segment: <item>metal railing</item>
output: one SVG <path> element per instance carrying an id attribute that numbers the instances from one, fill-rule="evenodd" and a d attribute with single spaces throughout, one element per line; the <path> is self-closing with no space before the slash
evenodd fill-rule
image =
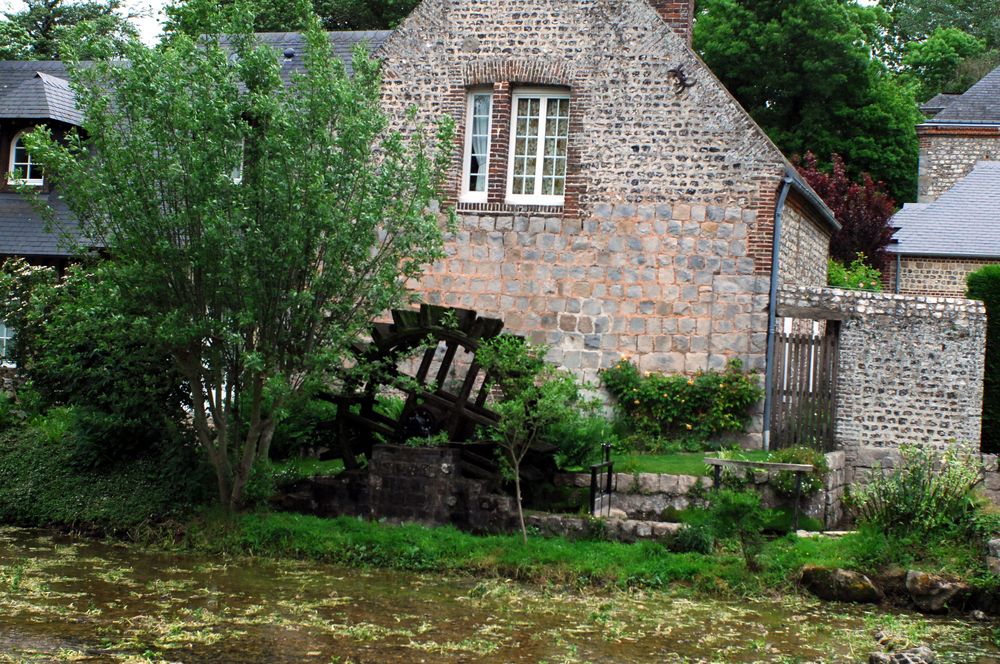
<path id="1" fill-rule="evenodd" d="M 602 444 L 602 451 L 603 462 L 590 465 L 591 476 L 590 489 L 590 507 L 592 516 L 600 516 L 605 515 L 610 516 L 611 504 L 611 498 L 613 491 L 613 462 L 611 458 L 611 444 Z M 599 477 L 603 480 L 603 486 L 600 486 Z"/>

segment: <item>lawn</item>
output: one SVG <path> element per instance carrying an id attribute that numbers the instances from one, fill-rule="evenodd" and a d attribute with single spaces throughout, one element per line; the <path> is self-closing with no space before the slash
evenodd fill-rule
<path id="1" fill-rule="evenodd" d="M 706 476 L 711 474 L 709 467 L 704 462 L 704 458 L 715 456 L 714 452 L 707 452 L 687 453 L 681 452 L 665 454 L 630 454 L 613 458 L 615 470 L 621 472 L 630 472 Z M 768 452 L 761 450 L 744 451 L 741 458 L 752 461 L 767 461 Z"/>

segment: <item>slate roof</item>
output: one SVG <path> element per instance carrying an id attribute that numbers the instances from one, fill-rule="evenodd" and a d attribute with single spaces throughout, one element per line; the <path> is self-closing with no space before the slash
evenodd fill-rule
<path id="1" fill-rule="evenodd" d="M 67 73 L 63 63 L 48 61 L 0 61 L 0 118 L 48 119 L 78 125 L 83 118 L 75 106 L 73 94 L 69 86 Z"/>
<path id="2" fill-rule="evenodd" d="M 48 233 L 44 227 L 44 223 L 32 206 L 30 202 L 17 192 L 0 192 L 0 255 L 41 256 L 64 256 L 68 254 L 66 247 L 62 243 L 60 232 Z M 79 237 L 74 217 L 65 204 L 58 196 L 51 194 L 48 202 L 52 206 L 59 229 L 74 237 Z"/>
<path id="3" fill-rule="evenodd" d="M 982 161 L 977 163 L 972 172 L 931 203 L 905 205 L 889 222 L 898 229 L 894 236 L 896 243 L 886 249 L 891 253 L 906 255 L 1000 258 L 1000 161 Z"/>
<path id="4" fill-rule="evenodd" d="M 932 118 L 946 108 L 957 99 L 962 96 L 959 94 L 939 93 L 926 102 L 920 105 L 920 111 L 927 117 Z"/>
<path id="5" fill-rule="evenodd" d="M 304 72 L 304 57 L 307 47 L 306 39 L 301 32 L 266 32 L 256 34 L 258 41 L 275 49 L 282 57 L 283 68 L 282 76 L 287 81 L 292 72 Z M 353 74 L 351 63 L 353 50 L 356 45 L 363 43 L 367 45 L 370 53 L 377 51 L 393 32 L 389 30 L 380 30 L 376 31 L 336 31 L 328 33 L 334 55 L 344 62 L 348 76 Z M 220 41 L 224 46 L 228 41 L 223 37 Z"/>
<path id="6" fill-rule="evenodd" d="M 968 123 L 979 124 L 1000 124 L 1000 65 L 968 90 L 950 103 L 930 120 L 929 124 L 945 124 L 949 123 L 962 124 Z"/>

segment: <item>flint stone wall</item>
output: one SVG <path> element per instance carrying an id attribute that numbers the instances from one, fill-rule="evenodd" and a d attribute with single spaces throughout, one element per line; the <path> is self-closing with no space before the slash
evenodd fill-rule
<path id="1" fill-rule="evenodd" d="M 897 449 L 903 442 L 943 448 L 957 441 L 978 444 L 980 437 L 984 363 L 986 313 L 981 302 L 957 298 L 924 297 L 832 289 L 784 288 L 779 292 L 779 306 L 803 310 L 820 310 L 840 318 L 840 350 L 836 406 L 835 437 L 851 470 L 864 460 L 862 448 Z M 848 481 L 853 481 L 854 472 L 849 470 Z"/>
<path id="2" fill-rule="evenodd" d="M 968 274 L 990 264 L 997 264 L 999 260 L 905 256 L 900 258 L 899 281 L 899 293 L 907 295 L 926 295 L 944 297 L 964 297 L 966 290 L 966 279 Z M 891 256 L 883 277 L 883 287 L 887 290 L 896 292 L 896 261 Z"/>
<path id="3" fill-rule="evenodd" d="M 1000 158 L 1000 131 L 995 127 L 981 127 L 977 128 L 961 127 L 949 128 L 922 126 L 918 128 L 920 146 L 918 188 L 918 203 L 931 203 L 971 172 L 977 161 Z"/>

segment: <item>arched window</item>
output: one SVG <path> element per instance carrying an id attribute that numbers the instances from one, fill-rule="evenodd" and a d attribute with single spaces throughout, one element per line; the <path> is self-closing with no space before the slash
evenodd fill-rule
<path id="1" fill-rule="evenodd" d="M 43 171 L 40 165 L 32 162 L 31 156 L 24 145 L 22 139 L 25 133 L 24 130 L 16 135 L 11 145 L 9 168 L 10 176 L 9 181 L 16 183 L 35 185 L 42 185 L 44 181 Z"/>

